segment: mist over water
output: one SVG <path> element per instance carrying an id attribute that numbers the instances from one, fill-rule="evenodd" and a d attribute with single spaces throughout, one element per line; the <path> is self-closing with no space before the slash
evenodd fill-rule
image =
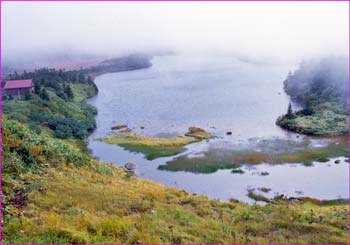
<path id="1" fill-rule="evenodd" d="M 45 58 L 72 54 L 79 55 L 101 55 L 114 57 L 137 52 L 144 52 L 154 54 L 170 51 L 180 54 L 212 54 L 233 56 L 256 63 L 295 63 L 304 58 L 317 57 L 327 55 L 346 55 L 348 51 L 348 3 L 340 2 L 218 2 L 97 2 L 2 2 L 2 45 L 4 61 L 27 62 Z"/>

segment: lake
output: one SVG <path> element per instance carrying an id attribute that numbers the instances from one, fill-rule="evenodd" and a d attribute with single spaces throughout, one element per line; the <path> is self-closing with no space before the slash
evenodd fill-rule
<path id="1" fill-rule="evenodd" d="M 272 155 L 281 154 L 302 154 L 307 155 L 308 151 L 326 148 L 341 152 L 347 145 L 346 141 L 335 138 L 316 138 L 299 135 L 282 130 L 274 124 L 278 116 L 285 113 L 290 99 L 283 91 L 283 81 L 290 70 L 294 69 L 296 65 L 270 65 L 254 64 L 238 60 L 233 57 L 209 56 L 157 56 L 152 59 L 153 66 L 147 69 L 107 74 L 97 77 L 95 82 L 99 90 L 98 95 L 88 101 L 99 109 L 96 117 L 97 127 L 89 139 L 89 147 L 93 156 L 103 161 L 123 166 L 128 162 L 136 163 L 136 175 L 170 186 L 173 186 L 194 193 L 225 200 L 233 198 L 250 203 L 255 202 L 247 196 L 248 191 L 253 189 L 259 194 L 259 188 L 264 187 L 272 189 L 267 193 L 261 193 L 268 197 L 283 194 L 289 196 L 306 196 L 323 199 L 348 198 L 348 180 L 349 166 L 342 153 L 326 162 L 315 162 L 304 164 L 291 162 L 280 164 L 243 164 L 240 169 L 244 173 L 231 173 L 232 169 L 221 169 L 220 164 L 225 161 L 234 162 L 238 154 L 248 158 L 259 153 Z M 176 156 L 158 158 L 151 161 L 145 159 L 143 154 L 128 151 L 119 146 L 95 140 L 113 134 L 111 126 L 126 124 L 136 133 L 149 136 L 166 137 L 181 135 L 187 132 L 190 126 L 200 127 L 210 132 L 215 138 L 186 146 L 186 151 Z M 210 168 L 204 168 L 202 163 L 210 164 Z M 341 160 L 339 164 L 334 163 L 335 159 Z M 233 135 L 226 135 L 229 130 Z"/>

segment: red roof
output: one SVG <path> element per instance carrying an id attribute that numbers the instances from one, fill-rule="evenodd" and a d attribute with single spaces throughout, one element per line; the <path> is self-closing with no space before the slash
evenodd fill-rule
<path id="1" fill-rule="evenodd" d="M 33 87 L 33 85 L 32 80 L 28 79 L 30 80 L 10 80 L 6 81 L 5 87 L 3 88 L 7 89 L 24 88 Z"/>

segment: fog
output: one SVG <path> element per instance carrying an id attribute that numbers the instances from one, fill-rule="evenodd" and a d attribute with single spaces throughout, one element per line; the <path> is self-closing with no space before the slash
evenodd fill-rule
<path id="1" fill-rule="evenodd" d="M 349 19 L 349 6 L 347 2 L 48 2 L 2 2 L 2 48 L 4 60 L 23 59 L 32 55 L 53 55 L 57 53 L 76 53 L 98 55 L 118 56 L 136 52 L 158 53 L 165 51 L 171 51 L 176 53 L 233 55 L 260 62 L 297 62 L 305 58 L 329 55 L 348 55 Z"/>

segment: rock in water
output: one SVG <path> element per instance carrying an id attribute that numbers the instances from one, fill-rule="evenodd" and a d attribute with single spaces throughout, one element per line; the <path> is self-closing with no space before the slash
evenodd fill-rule
<path id="1" fill-rule="evenodd" d="M 232 135 L 232 133 L 233 132 L 230 131 L 226 132 L 226 135 Z"/>
<path id="2" fill-rule="evenodd" d="M 334 160 L 336 161 L 333 163 L 338 164 L 340 163 L 340 160 Z"/>
<path id="3" fill-rule="evenodd" d="M 134 171 L 136 168 L 136 164 L 132 163 L 128 162 L 130 163 L 126 163 L 124 167 L 125 167 L 126 170 L 130 171 Z"/>
<path id="4" fill-rule="evenodd" d="M 127 125 L 117 125 L 112 127 L 111 126 L 111 130 L 119 130 L 123 128 L 127 128 Z"/>
<path id="5" fill-rule="evenodd" d="M 203 129 L 196 127 L 189 127 L 189 132 L 186 133 L 185 136 L 193 137 L 199 139 L 210 139 L 212 137 L 210 133 L 207 132 Z"/>
<path id="6" fill-rule="evenodd" d="M 265 176 L 269 175 L 269 172 L 260 172 L 259 176 L 260 175 L 261 176 Z"/>

